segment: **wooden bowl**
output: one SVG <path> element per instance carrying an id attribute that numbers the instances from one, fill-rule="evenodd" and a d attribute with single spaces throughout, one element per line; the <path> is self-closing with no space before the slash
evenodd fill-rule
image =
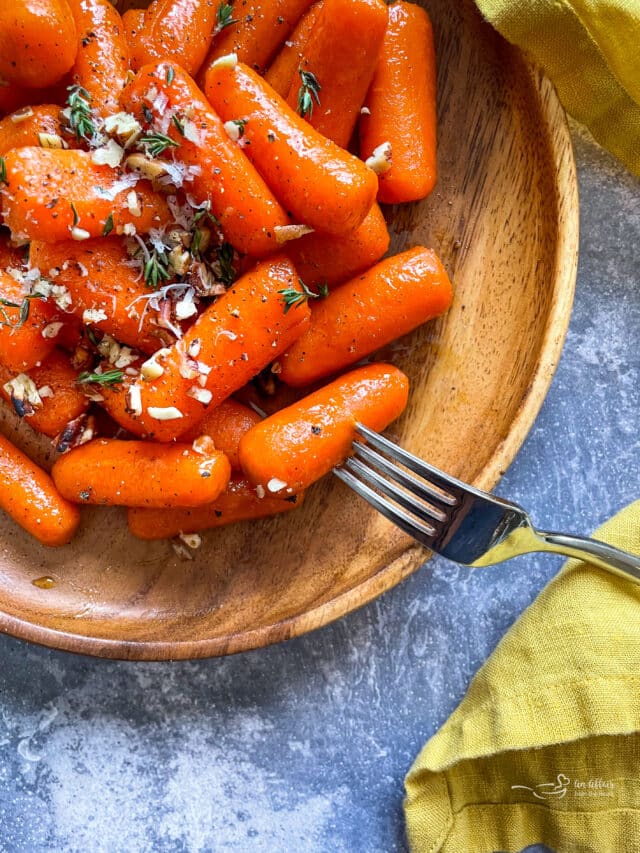
<path id="1" fill-rule="evenodd" d="M 436 248 L 455 282 L 455 303 L 446 318 L 421 328 L 391 349 L 393 361 L 411 376 L 410 408 L 388 433 L 404 447 L 461 478 L 485 488 L 492 487 L 514 457 L 537 414 L 557 364 L 570 315 L 577 262 L 578 210 L 575 169 L 566 121 L 551 84 L 481 20 L 471 1 L 429 0 L 439 56 L 439 182 L 433 195 L 422 203 L 388 210 L 394 252 L 419 243 Z M 87 509 L 81 533 L 72 545 L 58 550 L 45 550 L 4 517 L 0 561 L 0 629 L 16 636 L 58 648 L 102 656 L 143 660 L 214 656 L 264 646 L 317 628 L 378 596 L 419 567 L 428 554 L 330 476 L 310 490 L 304 506 L 287 516 L 209 532 L 190 563 L 177 558 L 168 542 L 143 543 L 128 535 L 123 510 Z M 18 443 L 47 461 L 26 430 L 18 431 Z M 32 581 L 46 575 L 56 581 L 51 588 L 39 588 Z M 15 424 L 5 412 L 4 431 L 15 437 Z"/>

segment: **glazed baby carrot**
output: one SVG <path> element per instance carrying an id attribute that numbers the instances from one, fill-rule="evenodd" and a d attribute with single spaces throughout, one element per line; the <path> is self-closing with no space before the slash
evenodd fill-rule
<path id="1" fill-rule="evenodd" d="M 121 16 L 109 0 L 67 0 L 74 16 L 77 31 L 78 49 L 72 72 L 73 82 L 86 90 L 90 95 L 91 109 L 104 118 L 113 113 L 118 113 L 118 98 L 126 82 L 129 69 L 129 50 L 125 35 L 124 25 Z"/>
<path id="2" fill-rule="evenodd" d="M 65 500 L 57 491 L 51 478 L 16 447 L 7 440 L 4 436 L 0 436 L 0 508 L 9 514 L 15 521 L 44 545 L 59 546 L 66 544 L 71 540 L 80 522 L 80 515 L 77 507 Z"/>
<path id="3" fill-rule="evenodd" d="M 5 223 L 16 240 L 34 239 L 55 242 L 70 239 L 80 240 L 102 236 L 110 231 L 120 235 L 127 224 L 140 233 L 164 226 L 172 220 L 165 200 L 134 173 L 124 173 L 119 169 L 94 163 L 91 154 L 85 151 L 28 147 L 10 150 L 5 157 L 6 184 L 2 187 L 2 206 Z"/>
<path id="4" fill-rule="evenodd" d="M 60 106 L 54 105 L 39 105 L 18 110 L 0 121 L 0 156 L 4 156 L 10 149 L 28 146 L 63 147 L 63 132 L 60 117 Z"/>
<path id="5" fill-rule="evenodd" d="M 160 326 L 159 312 L 153 308 L 149 301 L 150 291 L 141 275 L 141 270 L 133 265 L 120 238 L 107 237 L 79 242 L 68 240 L 54 244 L 31 241 L 29 253 L 30 267 L 39 269 L 59 286 L 65 287 L 70 295 L 70 303 L 67 310 L 73 313 L 87 325 L 110 335 L 118 341 L 151 354 L 173 339 L 167 329 Z"/>
<path id="6" fill-rule="evenodd" d="M 421 6 L 399 0 L 389 7 L 389 23 L 366 102 L 368 113 L 362 116 L 360 123 L 361 156 L 365 159 L 374 156 L 374 152 L 388 142 L 391 148 L 391 168 L 380 176 L 379 200 L 386 203 L 408 202 L 423 198 L 431 192 L 436 180 L 436 73 L 432 26 L 427 14 Z"/>
<path id="7" fill-rule="evenodd" d="M 126 37 L 130 57 L 137 43 L 142 36 L 144 29 L 145 9 L 130 8 L 123 13 L 122 18 L 125 36 Z"/>
<path id="8" fill-rule="evenodd" d="M 212 48 L 205 62 L 203 69 L 204 74 L 218 58 L 234 52 L 239 60 L 262 73 L 305 11 L 311 5 L 311 0 L 243 0 L 232 4 L 221 0 L 218 14 L 220 31 L 214 40 Z"/>
<path id="9" fill-rule="evenodd" d="M 309 327 L 281 358 L 280 378 L 286 383 L 295 386 L 303 386 L 335 373 L 449 309 L 452 297 L 451 285 L 445 269 L 432 250 L 417 247 L 382 261 L 367 272 L 338 287 L 325 299 L 319 299 L 313 307 Z"/>
<path id="10" fill-rule="evenodd" d="M 298 77 L 298 69 L 302 60 L 302 52 L 324 5 L 324 0 L 318 0 L 304 14 L 289 37 L 276 56 L 264 77 L 271 87 L 280 95 L 286 98 L 294 77 Z"/>
<path id="11" fill-rule="evenodd" d="M 0 75 L 7 80 L 23 86 L 40 87 L 49 86 L 61 78 L 73 65 L 77 48 L 75 23 L 67 0 L 30 0 L 26 2 L 15 2 L 9 0 L 0 4 Z"/>
<path id="12" fill-rule="evenodd" d="M 209 202 L 212 213 L 216 216 L 228 241 L 240 251 L 257 257 L 273 251 L 278 247 L 275 228 L 290 224 L 287 215 L 256 170 L 235 143 L 231 141 L 220 120 L 192 79 L 176 66 L 166 62 L 145 66 L 123 93 L 122 107 L 143 121 L 145 116 L 153 116 L 153 129 L 169 136 L 172 141 L 171 155 L 175 161 L 184 165 L 189 171 L 188 191 L 197 203 Z"/>
<path id="13" fill-rule="evenodd" d="M 258 497 L 256 491 L 245 478 L 238 476 L 232 479 L 224 492 L 212 503 L 195 508 L 152 509 L 142 508 L 130 508 L 127 514 L 129 531 L 140 539 L 153 540 L 174 537 L 181 533 L 187 534 L 248 520 L 262 518 L 290 511 L 301 504 L 304 497 L 304 492 L 285 498 L 265 494 L 262 498 Z"/>
<path id="14" fill-rule="evenodd" d="M 142 369 L 142 378 L 130 382 L 125 380 L 120 387 L 100 389 L 105 397 L 104 406 L 115 420 L 134 434 L 152 437 L 159 441 L 171 441 L 202 419 L 207 406 L 216 406 L 241 387 L 289 346 L 303 331 L 309 320 L 309 309 L 304 304 L 285 312 L 282 291 L 300 290 L 296 273 L 287 257 L 277 256 L 258 264 L 205 311 L 173 347 L 160 351 Z"/>
<path id="15" fill-rule="evenodd" d="M 205 87 L 206 93 L 214 108 L 227 123 L 241 120 L 244 133 L 238 142 L 278 198 L 299 222 L 316 229 L 339 235 L 355 230 L 371 208 L 377 192 L 377 176 L 358 159 L 321 135 L 303 119 L 253 71 L 243 64 L 219 61 L 207 71 Z"/>
<path id="16" fill-rule="evenodd" d="M 73 368 L 66 354 L 56 349 L 51 352 L 41 364 L 30 369 L 27 374 L 23 373 L 17 375 L 0 364 L 0 395 L 11 403 L 17 414 L 25 419 L 32 428 L 52 438 L 58 435 L 69 423 L 87 410 L 89 402 L 82 389 L 77 383 L 78 371 Z"/>
<path id="17" fill-rule="evenodd" d="M 334 236 L 319 232 L 311 233 L 287 243 L 286 250 L 301 278 L 307 286 L 315 287 L 324 284 L 330 288 L 369 268 L 384 255 L 389 246 L 389 235 L 384 217 L 378 204 L 374 204 L 360 226 L 354 231 L 344 236 Z"/>
<path id="18" fill-rule="evenodd" d="M 238 470 L 240 466 L 238 454 L 240 438 L 252 427 L 262 419 L 254 410 L 230 398 L 214 408 L 209 408 L 202 419 L 193 427 L 179 437 L 179 441 L 192 441 L 202 434 L 208 436 L 213 440 L 215 447 L 225 453 L 229 460 L 233 470 Z"/>
<path id="19" fill-rule="evenodd" d="M 242 437 L 239 452 L 242 469 L 254 485 L 264 487 L 266 494 L 295 494 L 320 478 L 349 455 L 357 421 L 379 432 L 401 414 L 407 404 L 408 378 L 395 367 L 384 364 L 372 364 L 354 370 L 290 406 L 263 420 Z"/>
<path id="20" fill-rule="evenodd" d="M 288 91 L 287 101 L 292 108 L 297 110 L 321 133 L 342 147 L 347 146 L 354 130 L 373 75 L 387 25 L 387 7 L 384 0 L 325 0 L 324 6 L 303 50 L 303 57 L 299 67 L 301 73 L 295 76 Z"/>
<path id="21" fill-rule="evenodd" d="M 217 20 L 217 9 L 219 0 L 155 0 L 148 7 L 144 15 L 144 33 L 135 42 L 132 52 L 132 67 L 137 70 L 146 64 L 161 59 L 171 59 L 192 76 L 196 73 L 204 61 Z"/>
<path id="22" fill-rule="evenodd" d="M 150 442 L 95 439 L 62 455 L 53 466 L 52 477 L 61 494 L 69 500 L 77 503 L 155 507 L 194 506 L 210 503 L 226 488 L 230 477 L 230 465 L 223 453 L 203 446 L 196 450 L 189 444 L 158 445 Z"/>
<path id="23" fill-rule="evenodd" d="M 55 346 L 55 333 L 58 329 L 59 313 L 55 305 L 37 296 L 37 286 L 34 293 L 30 293 L 30 282 L 26 280 L 19 280 L 0 269 L 0 362 L 10 369 L 18 373 L 28 370 L 48 355 Z"/>

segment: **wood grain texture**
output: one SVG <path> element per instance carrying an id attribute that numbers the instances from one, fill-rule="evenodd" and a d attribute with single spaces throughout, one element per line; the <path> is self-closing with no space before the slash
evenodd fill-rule
<path id="1" fill-rule="evenodd" d="M 577 263 L 578 211 L 575 169 L 566 121 L 551 84 L 481 20 L 470 0 L 429 0 L 439 60 L 439 182 L 432 196 L 423 203 L 386 210 L 392 233 L 392 253 L 420 243 L 437 249 L 454 282 L 455 296 L 450 314 L 395 343 L 387 355 L 411 377 L 410 408 L 387 433 L 404 447 L 452 473 L 484 488 L 492 487 L 514 457 L 537 414 L 557 364 L 569 320 Z M 416 569 L 428 555 L 337 481 L 328 478 L 311 489 L 301 509 L 282 517 L 209 532 L 191 562 L 180 561 L 167 542 L 138 542 L 128 535 L 123 511 L 87 508 L 80 534 L 71 546 L 52 551 L 38 545 L 6 518 L 0 519 L 0 629 L 21 638 L 77 652 L 128 659 L 170 659 L 221 655 L 258 647 L 310 631 L 377 597 Z M 18 444 L 46 462 L 47 454 L 18 428 Z M 1 431 L 16 437 L 16 421 L 3 409 Z M 55 579 L 54 587 L 41 590 L 31 582 L 45 574 Z"/>

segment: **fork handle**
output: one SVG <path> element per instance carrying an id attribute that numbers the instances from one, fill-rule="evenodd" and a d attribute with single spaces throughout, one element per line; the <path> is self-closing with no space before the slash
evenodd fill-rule
<path id="1" fill-rule="evenodd" d="M 640 584 L 640 557 L 636 556 L 595 539 L 558 533 L 535 530 L 536 537 L 545 545 L 543 550 L 579 559 L 628 579 L 630 577 Z"/>

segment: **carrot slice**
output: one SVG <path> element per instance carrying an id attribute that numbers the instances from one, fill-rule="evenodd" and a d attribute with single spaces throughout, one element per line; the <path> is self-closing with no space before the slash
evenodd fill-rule
<path id="1" fill-rule="evenodd" d="M 163 59 L 168 59 L 176 63 L 188 73 L 193 76 L 202 64 L 206 56 L 217 19 L 217 4 L 211 0 L 154 0 L 144 12 L 143 31 L 136 39 L 132 51 L 132 67 L 137 70 L 148 63 Z"/>
<path id="2" fill-rule="evenodd" d="M 16 2 L 5 0 L 0 6 L 0 76 L 19 85 L 39 88 L 55 84 L 73 65 L 77 49 L 75 24 L 72 13 L 66 0 L 30 0 L 26 2 Z"/>
<path id="3" fill-rule="evenodd" d="M 390 239 L 385 219 L 378 204 L 374 204 L 360 226 L 354 231 L 344 236 L 334 236 L 319 232 L 310 233 L 287 244 L 286 250 L 301 278 L 307 286 L 316 286 L 324 284 L 331 288 L 370 267 L 384 255 L 388 248 Z"/>
<path id="4" fill-rule="evenodd" d="M 102 236 L 110 227 L 117 234 L 122 233 L 125 225 L 131 225 L 140 233 L 145 233 L 154 227 L 161 227 L 173 221 L 166 201 L 144 181 L 139 181 L 136 175 L 93 162 L 90 153 L 85 151 L 28 147 L 10 150 L 5 157 L 6 183 L 2 189 L 2 204 L 5 223 L 16 240 L 32 239 L 56 242 L 73 238 L 79 240 Z"/>
<path id="5" fill-rule="evenodd" d="M 78 36 L 78 50 L 72 70 L 72 78 L 74 82 L 84 88 L 91 96 L 90 104 L 93 111 L 104 118 L 118 111 L 118 98 L 126 82 L 129 69 L 129 50 L 125 35 L 125 29 L 121 16 L 109 0 L 67 0 L 74 17 Z"/>
<path id="6" fill-rule="evenodd" d="M 193 441 L 199 436 L 204 435 L 208 436 L 213 440 L 215 447 L 225 453 L 229 460 L 233 470 L 238 470 L 240 466 L 238 453 L 239 443 L 243 435 L 262 419 L 254 410 L 230 398 L 212 409 L 208 409 L 201 421 L 179 437 L 179 441 Z"/>
<path id="7" fill-rule="evenodd" d="M 367 272 L 344 284 L 313 306 L 310 325 L 297 341 L 282 355 L 280 377 L 285 383 L 295 386 L 304 386 L 336 372 L 446 311 L 451 304 L 452 294 L 451 284 L 443 266 L 432 250 L 418 247 L 382 261 Z"/>
<path id="8" fill-rule="evenodd" d="M 0 508 L 6 512 L 22 527 L 43 544 L 49 546 L 62 546 L 71 540 L 80 522 L 80 514 L 77 507 L 65 500 L 59 493 L 49 475 L 33 463 L 27 456 L 0 434 Z"/>
<path id="9" fill-rule="evenodd" d="M 203 67 L 204 74 L 218 58 L 234 52 L 239 60 L 249 65 L 261 74 L 303 14 L 310 5 L 313 0 L 244 0 L 240 3 L 231 4 L 221 0 L 218 9 L 228 9 L 229 13 L 219 12 L 221 30 L 215 38 L 211 49 Z M 224 15 L 229 14 L 230 21 L 225 24 Z"/>
<path id="10" fill-rule="evenodd" d="M 58 435 L 68 424 L 86 411 L 90 402 L 77 382 L 78 371 L 73 368 L 66 354 L 57 349 L 52 351 L 40 365 L 32 367 L 27 373 L 17 374 L 0 364 L 0 395 L 12 405 L 17 414 L 21 417 L 34 429 L 52 438 Z"/>
<path id="11" fill-rule="evenodd" d="M 302 60 L 303 50 L 324 5 L 324 0 L 318 0 L 304 14 L 287 40 L 281 48 L 264 76 L 269 85 L 280 95 L 286 98 L 292 83 L 297 74 Z"/>
<path id="12" fill-rule="evenodd" d="M 142 539 L 153 540 L 173 537 L 181 533 L 187 534 L 253 519 L 263 518 L 290 511 L 303 502 L 304 492 L 287 498 L 265 495 L 261 498 L 257 495 L 256 491 L 245 478 L 239 476 L 233 478 L 224 492 L 213 503 L 194 508 L 153 509 L 141 508 L 130 508 L 127 515 L 129 529 L 132 534 Z"/>
<path id="13" fill-rule="evenodd" d="M 356 229 L 371 208 L 377 192 L 377 176 L 358 159 L 321 135 L 294 111 L 267 83 L 248 67 L 240 63 L 234 64 L 220 60 L 210 68 L 206 75 L 205 90 L 210 102 L 226 122 L 243 121 L 243 134 L 238 142 L 276 195 L 299 222 L 316 229 L 339 235 Z"/>
<path id="14" fill-rule="evenodd" d="M 387 25 L 387 7 L 384 0 L 325 0 L 323 8 L 302 52 L 302 60 L 299 67 L 301 73 L 293 78 L 286 99 L 291 107 L 303 113 L 312 126 L 342 147 L 347 147 L 354 130 L 374 72 Z M 304 82 L 308 73 L 312 73 L 319 87 L 316 104 L 311 91 L 306 105 L 299 108 L 300 92 L 305 93 Z"/>
<path id="15" fill-rule="evenodd" d="M 374 430 L 382 430 L 402 413 L 407 403 L 408 379 L 399 369 L 385 364 L 371 364 L 353 371 L 288 407 L 264 419 L 242 437 L 239 452 L 242 469 L 255 485 L 261 485 L 267 493 L 281 496 L 295 494 L 320 478 L 348 456 L 355 436 L 355 425 L 357 421 Z"/>
<path id="16" fill-rule="evenodd" d="M 123 107 L 144 121 L 146 116 L 153 116 L 153 127 L 172 138 L 174 146 L 171 150 L 174 160 L 186 166 L 189 171 L 188 191 L 197 203 L 208 202 L 228 241 L 241 252 L 260 257 L 277 249 L 276 227 L 290 224 L 287 215 L 256 170 L 242 152 L 229 138 L 222 123 L 192 79 L 177 67 L 166 62 L 144 66 L 124 93 L 122 101 Z"/>
<path id="17" fill-rule="evenodd" d="M 230 465 L 224 454 L 217 450 L 198 451 L 188 444 L 159 445 L 149 442 L 96 439 L 78 447 L 59 457 L 52 469 L 53 480 L 63 496 L 76 503 L 154 507 L 197 506 L 212 502 L 226 487 L 230 477 Z"/>
<path id="18" fill-rule="evenodd" d="M 160 326 L 159 313 L 150 306 L 148 298 L 151 294 L 138 270 L 132 265 L 121 239 L 109 237 L 79 242 L 65 241 L 54 244 L 32 241 L 30 245 L 30 266 L 39 268 L 45 275 L 53 275 L 56 285 L 66 287 L 72 299 L 67 311 L 72 312 L 86 324 L 110 335 L 118 341 L 151 354 L 173 340 L 172 334 Z"/>
<path id="19" fill-rule="evenodd" d="M 399 0 L 389 7 L 389 23 L 366 102 L 369 113 L 362 116 L 360 123 L 360 146 L 363 159 L 370 158 L 379 147 L 389 142 L 391 148 L 391 168 L 380 176 L 379 200 L 386 203 L 408 202 L 423 198 L 431 192 L 436 182 L 436 69 L 432 27 L 428 15 L 421 6 Z"/>
<path id="20" fill-rule="evenodd" d="M 126 381 L 119 387 L 102 389 L 105 399 L 104 406 L 115 420 L 134 434 L 152 437 L 159 441 L 170 441 L 200 421 L 204 416 L 207 406 L 216 406 L 242 386 L 287 348 L 303 331 L 309 320 L 309 309 L 304 304 L 285 312 L 281 290 L 299 289 L 296 272 L 287 257 L 277 256 L 257 265 L 205 311 L 174 346 L 159 353 L 140 379 Z"/>

